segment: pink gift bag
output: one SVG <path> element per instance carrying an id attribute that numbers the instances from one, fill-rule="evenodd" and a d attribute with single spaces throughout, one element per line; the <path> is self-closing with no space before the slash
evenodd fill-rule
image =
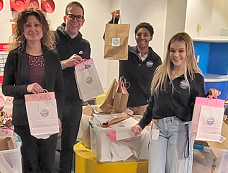
<path id="1" fill-rule="evenodd" d="M 193 114 L 192 125 L 191 123 L 190 133 L 192 138 L 196 140 L 209 141 L 220 141 L 220 137 L 224 113 L 224 106 L 225 100 L 219 99 L 213 99 L 201 97 L 196 97 Z"/>
<path id="2" fill-rule="evenodd" d="M 49 137 L 50 135 L 58 133 L 59 131 L 58 115 L 56 101 L 54 92 L 45 92 L 43 93 L 33 94 L 29 94 L 25 95 L 25 101 L 27 114 L 29 125 L 31 135 L 39 139 L 45 139 Z"/>

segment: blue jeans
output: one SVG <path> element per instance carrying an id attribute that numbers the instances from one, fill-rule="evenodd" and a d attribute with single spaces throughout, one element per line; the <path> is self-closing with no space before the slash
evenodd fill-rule
<path id="1" fill-rule="evenodd" d="M 189 132 L 188 127 L 189 129 L 190 122 L 183 122 L 175 117 L 168 117 L 161 119 L 157 120 L 153 120 L 152 132 L 151 133 L 151 138 L 149 146 L 150 155 L 149 160 L 149 173 L 192 173 L 193 153 L 193 146 L 194 140 L 189 139 Z M 159 130 L 159 135 L 157 140 L 152 138 L 154 132 L 154 128 Z"/>

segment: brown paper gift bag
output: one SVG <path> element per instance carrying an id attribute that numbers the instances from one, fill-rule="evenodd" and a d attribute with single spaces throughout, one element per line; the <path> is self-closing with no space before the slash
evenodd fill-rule
<path id="1" fill-rule="evenodd" d="M 111 108 L 112 110 L 112 108 L 114 97 L 115 94 L 118 86 L 118 84 L 116 80 L 117 79 L 114 79 L 111 84 L 108 91 L 107 91 L 104 101 L 100 106 L 99 108 L 101 112 L 103 112 L 108 113 Z M 113 110 L 112 113 L 114 113 Z"/>
<path id="2" fill-rule="evenodd" d="M 129 95 L 125 87 L 124 87 L 122 79 L 120 79 L 118 83 L 116 80 L 117 79 L 114 79 L 106 95 L 103 103 L 101 104 L 99 108 L 101 112 L 108 113 L 118 113 L 125 112 L 127 106 L 128 96 Z"/>
<path id="3" fill-rule="evenodd" d="M 117 114 L 118 113 L 125 112 L 127 106 L 128 98 L 129 95 L 124 85 L 123 86 L 123 82 L 120 80 L 119 79 L 118 87 L 117 91 L 114 96 L 113 107 L 113 108 Z"/>
<path id="4" fill-rule="evenodd" d="M 11 138 L 12 137 L 4 137 L 6 138 L 1 138 L 0 141 L 0 151 L 14 149 L 13 142 Z"/>
<path id="5" fill-rule="evenodd" d="M 104 55 L 104 59 L 115 60 L 127 60 L 128 58 L 128 43 L 129 31 L 130 25 L 128 24 L 106 24 L 105 35 L 105 40 Z"/>

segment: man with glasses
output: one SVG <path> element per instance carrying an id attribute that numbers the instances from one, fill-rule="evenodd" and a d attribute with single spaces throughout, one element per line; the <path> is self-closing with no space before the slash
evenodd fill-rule
<path id="1" fill-rule="evenodd" d="M 65 88 L 65 104 L 63 112 L 62 123 L 61 145 L 60 158 L 60 173 L 71 173 L 73 157 L 73 146 L 76 140 L 79 128 L 82 112 L 82 101 L 79 96 L 75 78 L 74 69 L 75 65 L 85 60 L 90 58 L 91 51 L 89 42 L 81 37 L 82 35 L 79 30 L 83 25 L 85 21 L 84 16 L 84 10 L 82 5 L 78 1 L 74 1 L 67 4 L 65 11 L 64 23 L 56 29 L 56 48 L 58 52 L 61 63 Z"/>

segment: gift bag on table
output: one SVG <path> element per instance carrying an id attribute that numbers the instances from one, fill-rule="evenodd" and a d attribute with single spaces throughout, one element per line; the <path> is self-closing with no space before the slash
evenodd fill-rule
<path id="1" fill-rule="evenodd" d="M 105 38 L 104 55 L 104 59 L 115 60 L 127 60 L 128 58 L 128 43 L 129 31 L 130 25 L 128 24 L 106 24 L 105 33 Z"/>
<path id="2" fill-rule="evenodd" d="M 113 80 L 105 96 L 105 98 L 103 102 L 99 107 L 99 108 L 101 112 L 110 113 L 115 113 L 115 112 L 112 106 L 112 104 L 113 106 L 114 96 L 116 92 L 117 86 L 118 88 L 118 84 L 116 80 L 117 79 L 113 79 Z"/>
<path id="3" fill-rule="evenodd" d="M 116 92 L 114 96 L 113 106 L 113 110 L 114 109 L 116 113 L 120 113 L 125 111 L 127 106 L 128 98 L 129 95 L 127 91 L 125 86 L 124 85 L 122 80 L 120 79 L 118 83 L 118 87 Z"/>
<path id="4" fill-rule="evenodd" d="M 196 140 L 209 141 L 220 141 L 220 137 L 224 113 L 224 106 L 225 100 L 217 99 L 213 99 L 201 97 L 196 97 L 193 114 L 193 117 L 191 126 L 190 131 L 192 138 Z"/>
<path id="5" fill-rule="evenodd" d="M 83 62 L 75 66 L 75 76 L 79 94 L 80 98 L 84 101 L 86 101 L 103 93 L 104 93 L 100 80 L 98 75 L 92 58 L 88 60 Z"/>
<path id="6" fill-rule="evenodd" d="M 118 82 L 114 79 L 111 84 L 111 85 L 108 90 L 103 103 L 99 107 L 102 112 L 109 113 L 120 113 L 125 111 L 127 106 L 128 97 L 129 95 L 126 89 L 126 88 L 123 83 L 122 78 L 120 78 Z"/>
<path id="7" fill-rule="evenodd" d="M 29 125 L 31 135 L 39 139 L 41 138 L 44 139 L 48 138 L 50 135 L 55 134 L 59 132 L 58 115 L 56 101 L 54 92 L 46 92 L 42 93 L 34 94 L 29 94 L 25 95 L 25 101 L 27 114 Z"/>

